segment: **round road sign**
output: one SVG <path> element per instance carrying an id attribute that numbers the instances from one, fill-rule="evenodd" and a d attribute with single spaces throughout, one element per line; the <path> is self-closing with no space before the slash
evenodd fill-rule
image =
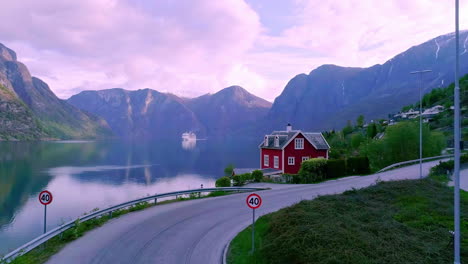
<path id="1" fill-rule="evenodd" d="M 246 200 L 247 205 L 252 209 L 256 209 L 260 207 L 262 203 L 262 201 L 261 197 L 257 194 L 253 193 L 248 196 Z"/>
<path id="2" fill-rule="evenodd" d="M 52 202 L 53 198 L 52 194 L 49 191 L 45 190 L 47 191 L 42 191 L 39 195 L 39 200 L 41 204 L 46 205 L 50 204 Z"/>

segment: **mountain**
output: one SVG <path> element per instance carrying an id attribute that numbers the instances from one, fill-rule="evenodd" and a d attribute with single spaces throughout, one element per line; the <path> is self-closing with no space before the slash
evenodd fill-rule
<path id="1" fill-rule="evenodd" d="M 386 117 L 387 113 L 400 111 L 401 107 L 419 100 L 419 76 L 411 75 L 409 72 L 428 69 L 433 71 L 422 75 L 422 81 L 423 93 L 428 93 L 431 89 L 444 86 L 454 81 L 454 68 L 455 56 L 454 52 L 455 40 L 455 34 L 447 34 L 413 47 L 389 60 L 382 65 L 378 64 L 368 68 L 343 67 L 334 65 L 323 65 L 307 74 L 299 74 L 289 81 L 280 96 L 276 98 L 265 122 L 272 127 L 281 127 L 290 122 L 296 127 L 307 130 L 321 130 L 344 127 L 348 119 L 354 121 L 362 113 L 367 120 Z M 461 47 L 460 66 L 460 74 L 468 73 L 468 31 L 461 31 L 460 36 Z"/>
<path id="2" fill-rule="evenodd" d="M 141 138 L 166 137 L 179 137 L 184 132 L 189 131 L 193 131 L 200 135 L 204 135 L 205 131 L 195 115 L 184 103 L 183 100 L 174 95 L 161 93 L 154 90 L 148 89 L 133 91 L 129 91 L 118 88 L 95 91 L 84 91 L 68 99 L 69 103 L 81 109 L 85 110 L 102 117 L 107 121 L 114 132 L 121 137 L 137 137 Z"/>
<path id="3" fill-rule="evenodd" d="M 31 76 L 26 66 L 17 60 L 15 52 L 0 43 L 0 109 L 2 110 L 0 116 L 0 124 L 4 124 L 0 130 L 0 139 L 9 140 L 56 138 L 66 139 L 73 138 L 93 138 L 106 136 L 110 136 L 111 132 L 107 124 L 104 120 L 80 110 L 55 96 L 46 83 L 37 78 Z"/>
<path id="4" fill-rule="evenodd" d="M 137 137 L 154 138 L 179 137 L 184 132 L 193 131 L 200 137 L 223 137 L 242 126 L 252 126 L 255 121 L 265 117 L 272 104 L 249 93 L 244 89 L 238 86 L 233 86 L 224 89 L 214 94 L 209 94 L 194 98 L 180 98 L 175 95 L 162 93 L 149 89 L 130 91 L 118 88 L 96 91 L 84 91 L 71 97 L 68 102 L 74 106 L 102 117 L 107 121 L 115 133 L 122 137 Z"/>
<path id="5" fill-rule="evenodd" d="M 0 140 L 35 140 L 43 138 L 47 136 L 39 122 L 30 110 L 16 95 L 12 90 L 0 84 Z M 0 83 L 2 83 L 1 79 Z"/>
<path id="6" fill-rule="evenodd" d="M 251 94 L 240 86 L 230 86 L 214 94 L 207 94 L 193 99 L 187 100 L 187 105 L 196 115 L 206 128 L 208 134 L 217 136 L 226 135 L 242 127 L 253 125 L 256 121 L 264 119 L 272 104 L 265 100 Z"/>

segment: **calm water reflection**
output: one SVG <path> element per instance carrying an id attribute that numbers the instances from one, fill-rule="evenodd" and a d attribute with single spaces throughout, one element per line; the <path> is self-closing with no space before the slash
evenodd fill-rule
<path id="1" fill-rule="evenodd" d="M 182 141 L 170 142 L 89 141 L 37 142 L 0 142 L 0 254 L 5 253 L 41 234 L 42 230 L 43 206 L 38 203 L 37 194 L 45 188 L 53 193 L 54 201 L 48 208 L 48 229 L 70 220 L 95 208 L 104 208 L 121 202 L 153 194 L 200 187 L 213 187 L 215 179 L 223 174 L 224 167 L 231 162 L 238 167 L 254 167 L 258 165 L 258 142 L 247 141 L 243 142 L 213 141 L 208 140 L 193 142 L 190 146 L 182 145 Z"/>

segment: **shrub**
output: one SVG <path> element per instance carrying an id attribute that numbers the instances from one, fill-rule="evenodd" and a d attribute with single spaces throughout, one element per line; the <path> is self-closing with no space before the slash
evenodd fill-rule
<path id="1" fill-rule="evenodd" d="M 443 175 L 447 174 L 447 171 L 450 175 L 453 172 L 454 168 L 454 162 L 453 160 L 449 160 L 444 162 L 443 161 L 439 161 L 439 164 L 435 166 L 430 169 L 430 175 L 434 175 L 432 176 L 439 175 Z M 460 162 L 461 164 L 468 163 L 468 154 L 461 155 Z"/>
<path id="2" fill-rule="evenodd" d="M 298 174 L 294 174 L 286 176 L 289 178 L 290 176 L 290 182 L 296 184 L 302 183 L 301 182 L 301 176 Z"/>
<path id="3" fill-rule="evenodd" d="M 447 174 L 447 172 L 451 173 L 454 168 L 454 162 L 453 160 L 449 160 L 449 161 L 442 162 L 444 161 L 439 161 L 439 164 L 435 166 L 430 169 L 430 175 L 443 175 Z"/>
<path id="4" fill-rule="evenodd" d="M 244 179 L 243 175 L 235 175 L 232 177 L 234 184 L 234 186 L 241 186 L 245 184 L 245 177 Z"/>
<path id="5" fill-rule="evenodd" d="M 241 178 L 242 178 L 244 182 L 253 180 L 253 177 L 251 173 L 243 173 L 245 174 L 241 174 Z"/>
<path id="6" fill-rule="evenodd" d="M 216 180 L 215 186 L 218 187 L 230 187 L 231 185 L 231 180 L 230 178 L 225 176 L 226 177 L 222 177 Z"/>
<path id="7" fill-rule="evenodd" d="M 328 179 L 333 178 L 337 178 L 342 177 L 346 175 L 346 164 L 345 160 L 329 160 L 327 161 L 326 170 L 326 178 Z"/>
<path id="8" fill-rule="evenodd" d="M 350 175 L 362 174 L 366 174 L 370 173 L 369 160 L 367 157 L 350 157 L 352 158 L 348 158 L 346 162 L 347 174 Z"/>
<path id="9" fill-rule="evenodd" d="M 259 170 L 254 170 L 252 173 L 252 177 L 255 181 L 256 182 L 261 182 L 263 178 L 263 172 Z"/>
<path id="10" fill-rule="evenodd" d="M 325 179 L 326 173 L 326 168 L 327 160 L 323 158 L 315 158 L 302 162 L 301 167 L 299 171 L 300 181 L 300 183 L 307 183 L 318 182 Z"/>

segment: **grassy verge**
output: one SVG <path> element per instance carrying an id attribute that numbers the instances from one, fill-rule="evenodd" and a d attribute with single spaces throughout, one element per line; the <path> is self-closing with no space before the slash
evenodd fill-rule
<path id="1" fill-rule="evenodd" d="M 230 245 L 229 252 L 227 259 L 227 263 L 246 264 L 264 264 L 268 263 L 265 257 L 261 253 L 261 251 L 257 250 L 252 255 L 251 252 L 252 247 L 251 236 L 251 231 L 252 233 L 251 225 L 235 237 L 232 241 Z M 270 225 L 272 215 L 267 215 L 259 218 L 255 223 L 255 248 L 258 249 L 263 247 L 264 243 L 263 239 L 265 238 L 268 229 Z"/>
<path id="2" fill-rule="evenodd" d="M 108 214 L 101 217 L 84 222 L 76 222 L 74 227 L 51 239 L 41 246 L 13 260 L 10 264 L 38 264 L 45 263 L 50 257 L 58 252 L 68 243 L 77 239 L 82 236 L 87 232 L 97 227 L 101 226 L 112 219 L 128 213 L 145 209 L 153 206 L 188 200 L 199 199 L 210 197 L 222 196 L 234 193 L 232 192 L 216 191 L 218 192 L 212 192 L 207 195 L 201 196 L 195 194 L 179 197 L 177 199 L 161 201 L 156 204 L 154 203 L 142 202 L 128 208 L 119 210 L 112 212 L 112 215 Z M 91 212 L 99 210 L 98 207 Z M 1 260 L 0 264 L 4 264 Z"/>
<path id="3" fill-rule="evenodd" d="M 228 254 L 228 263 L 325 263 L 329 264 L 336 263 L 428 263 L 453 263 L 452 237 L 449 231 L 453 229 L 453 190 L 434 177 L 422 180 L 383 182 L 368 188 L 349 191 L 339 195 L 323 196 L 311 201 L 303 201 L 295 205 L 262 217 L 257 221 L 258 225 L 257 252 L 253 255 L 249 254 L 251 241 L 249 228 L 244 230 L 232 241 Z M 462 192 L 461 199 L 462 235 L 468 231 L 468 193 Z M 462 259 L 468 259 L 468 236 L 462 236 Z"/>

